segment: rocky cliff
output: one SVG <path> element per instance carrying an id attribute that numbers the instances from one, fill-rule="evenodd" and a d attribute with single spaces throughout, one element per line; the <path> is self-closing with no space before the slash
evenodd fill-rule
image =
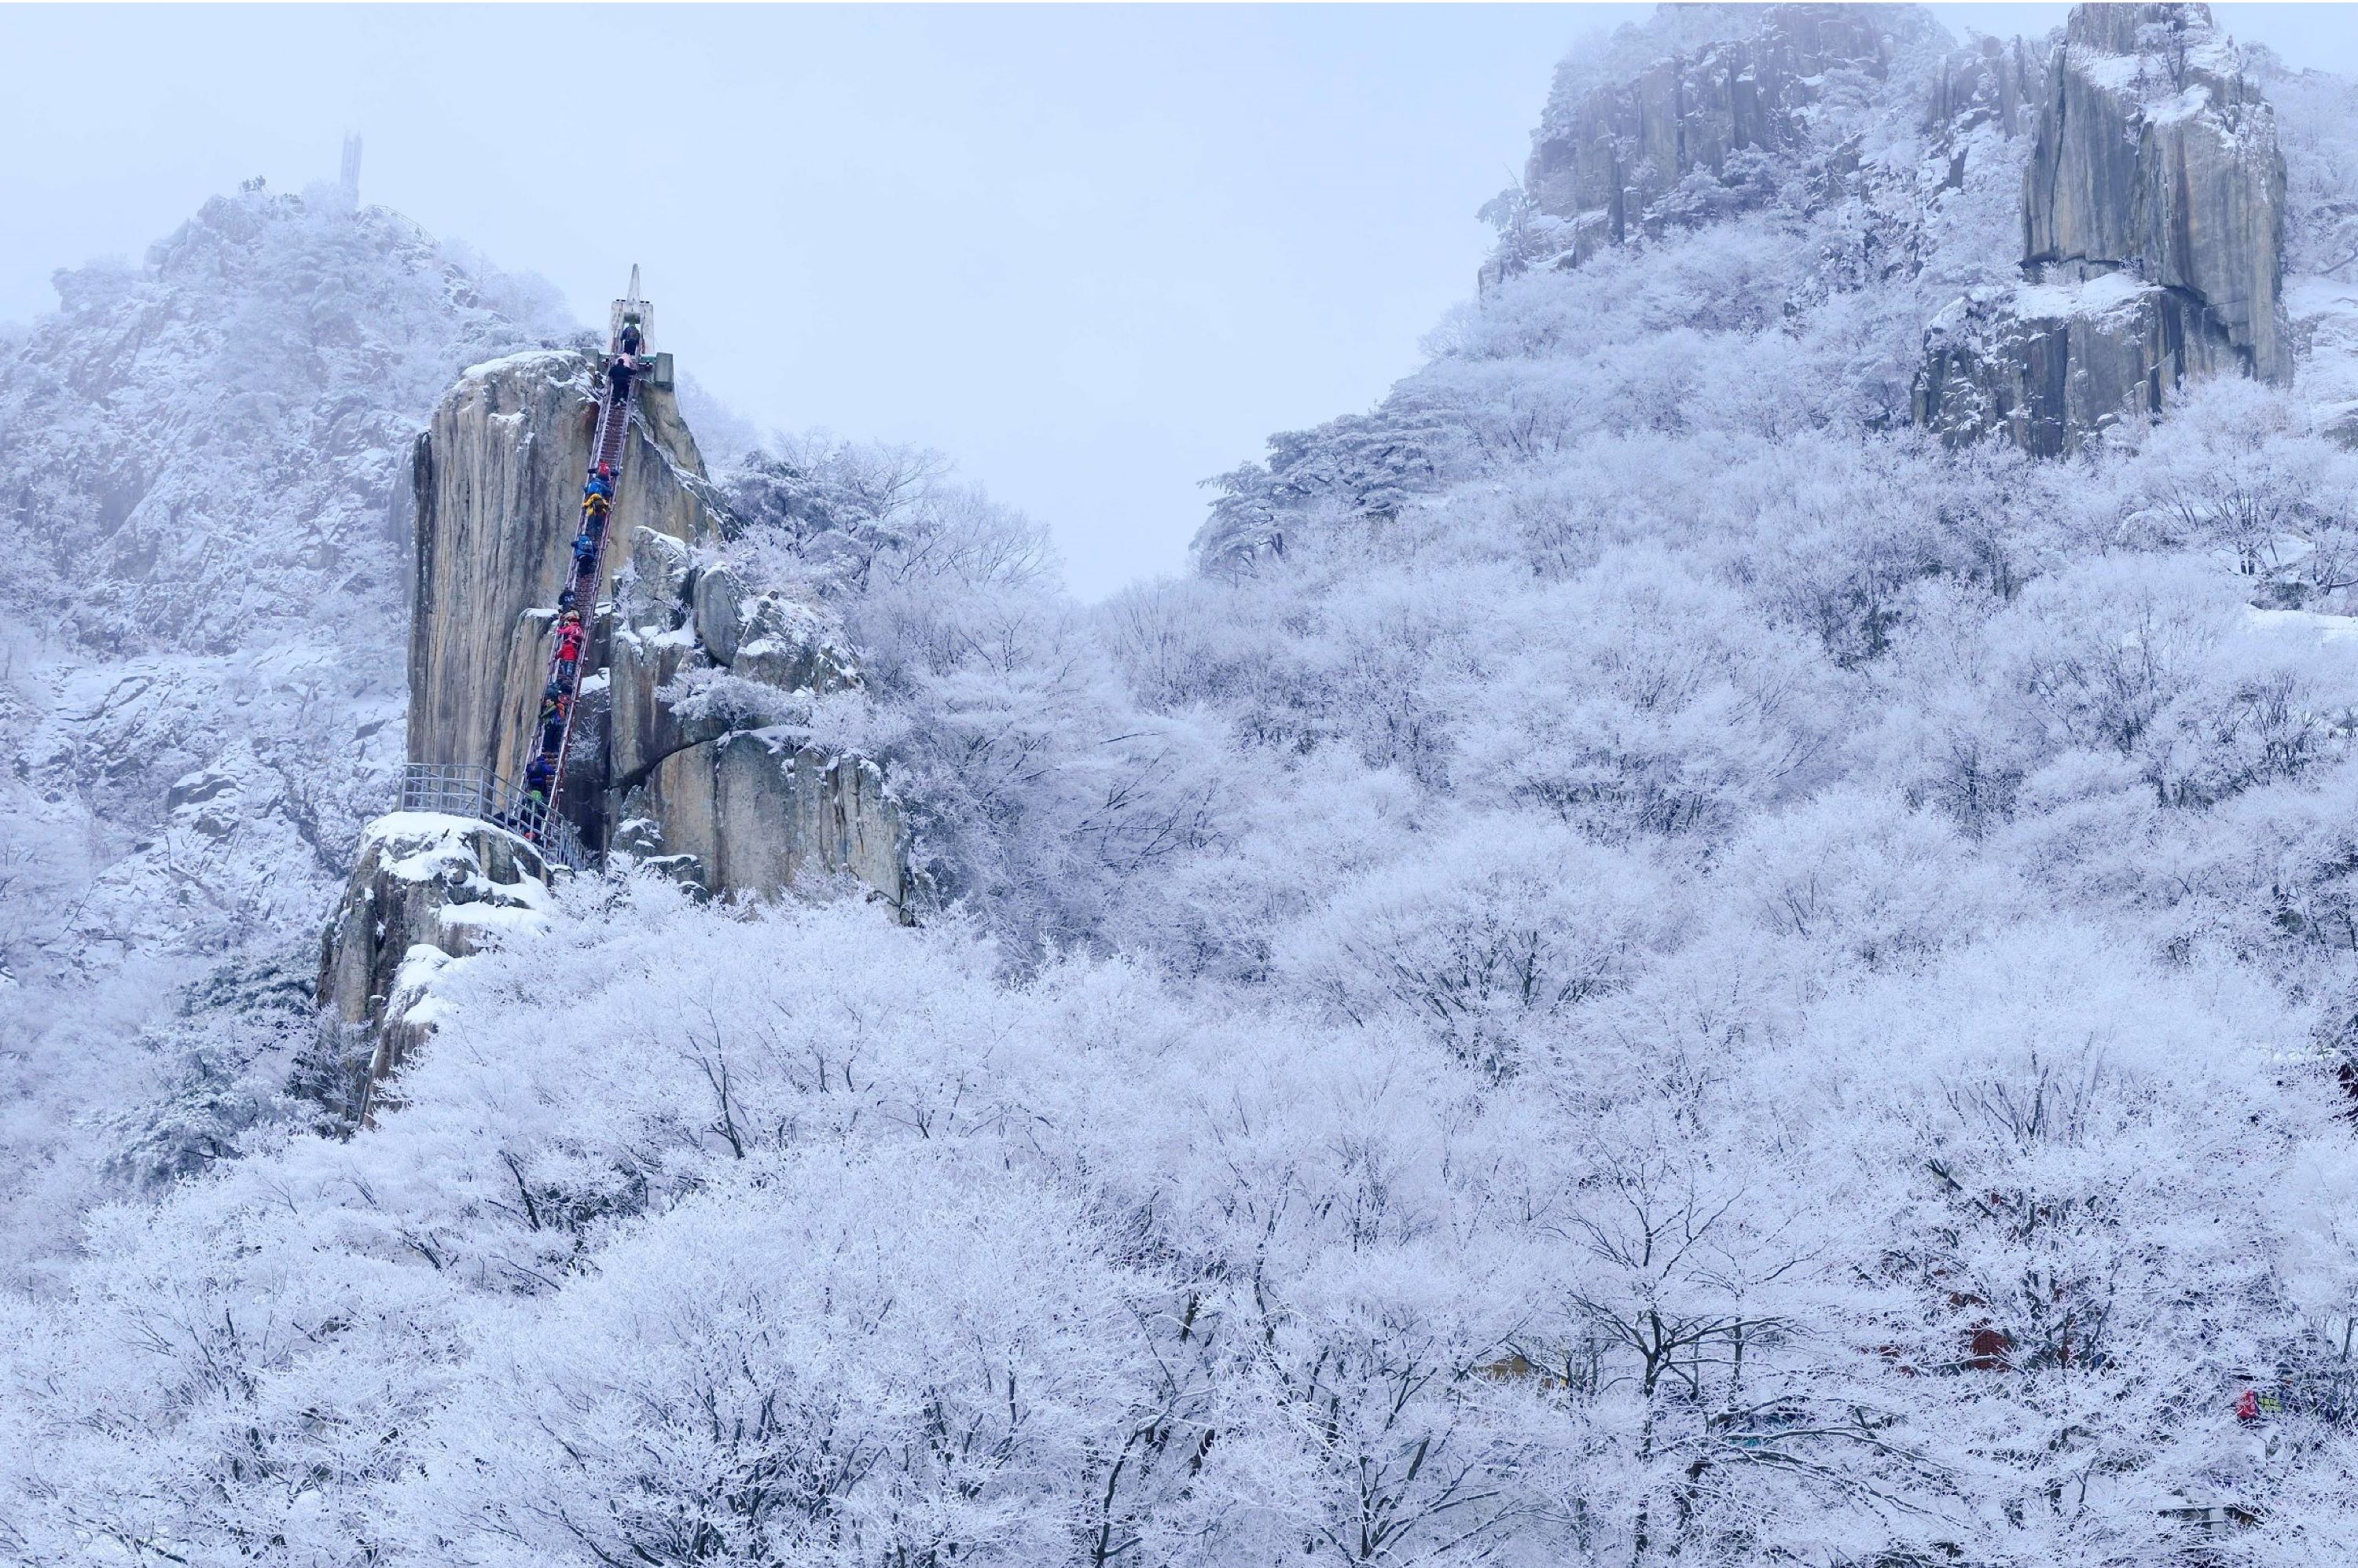
<path id="1" fill-rule="evenodd" d="M 571 559 L 567 545 L 578 528 L 581 478 L 589 467 L 596 413 L 591 360 L 576 351 L 524 353 L 470 368 L 447 395 L 414 447 L 415 553 L 409 651 L 408 761 L 480 765 L 512 779 L 521 775 L 546 656 L 547 632 Z M 625 446 L 612 529 L 625 542 L 643 527 L 690 545 L 712 545 L 719 535 L 707 503 L 703 462 L 668 391 L 645 385 Z M 608 599 L 629 552 L 609 549 L 600 598 Z"/>
<path id="2" fill-rule="evenodd" d="M 2233 347 L 2213 319 L 2182 294 L 2115 273 L 2085 280 L 1974 292 L 1937 315 L 1926 334 L 1926 362 L 1913 391 L 1917 422 L 1940 429 L 1953 444 L 1996 433 L 2036 457 L 2057 457 L 2075 449 L 2127 417 L 2156 416 L 2181 383 L 2234 371 L 2238 362 Z"/>
<path id="3" fill-rule="evenodd" d="M 2233 371 L 2280 382 L 2292 373 L 2282 306 L 2285 173 L 2272 113 L 2204 5 L 2129 5 L 2077 6 L 2046 70 L 2022 202 L 2022 286 L 2015 291 L 1983 291 L 1945 309 L 1931 327 L 1912 402 L 1914 418 L 1956 444 L 1996 433 L 2041 456 L 2074 450 L 2122 419 L 2153 416 L 2185 381 Z"/>
<path id="4" fill-rule="evenodd" d="M 2183 308 L 2207 315 L 2253 374 L 2275 381 L 2289 374 L 2280 305 L 2286 176 L 2272 112 L 2203 5 L 2093 5 L 2071 12 L 2063 46 L 2050 62 L 2025 194 L 2025 266 L 2044 281 L 2126 272 L 2181 295 Z"/>
<path id="5" fill-rule="evenodd" d="M 1840 133 L 1818 109 L 1829 92 L 1849 96 L 1851 82 L 1884 81 L 1902 47 L 1927 42 L 1935 30 L 1927 15 L 1909 6 L 1802 5 L 1746 10 L 1695 7 L 1704 19 L 1720 16 L 1730 35 L 1673 49 L 1620 78 L 1592 85 L 1561 80 L 1533 143 L 1524 186 L 1539 212 L 1557 223 L 1562 260 L 1574 265 L 1598 251 L 1695 214 L 1763 204 L 1777 193 L 1777 164 L 1839 150 Z"/>
<path id="6" fill-rule="evenodd" d="M 904 914 L 909 901 L 905 839 L 897 807 L 873 762 L 796 744 L 783 723 L 815 698 L 859 688 L 860 673 L 826 619 L 810 606 L 778 593 L 751 593 L 726 564 L 701 563 L 672 535 L 644 527 L 636 532 L 615 612 L 606 672 L 608 811 L 623 849 L 661 858 L 708 889 L 768 895 L 847 873 Z"/>
<path id="7" fill-rule="evenodd" d="M 906 919 L 911 901 L 905 833 L 897 805 L 872 761 L 808 742 L 811 705 L 860 688 L 857 665 L 819 610 L 781 592 L 752 590 L 719 556 L 721 530 L 702 459 L 669 391 L 643 385 L 624 454 L 560 809 L 592 851 L 629 853 L 717 895 L 778 896 L 848 881 Z M 529 759 L 557 598 L 565 580 L 595 416 L 592 360 L 569 350 L 523 353 L 469 368 L 445 398 L 414 449 L 415 547 L 407 747 L 410 762 L 477 766 L 513 781 Z M 390 874 L 374 845 L 411 813 L 373 827 L 323 956 L 319 994 L 348 1023 L 388 1030 L 406 1015 L 388 1003 L 416 947 L 458 956 L 422 933 L 447 915 L 450 890 L 538 879 L 537 865 L 508 874 L 524 846 L 488 826 L 442 844 L 436 867 L 460 866 L 461 876 Z M 380 1032 L 379 1070 L 397 1065 L 406 1036 Z M 424 862 L 403 828 L 398 862 L 413 870 Z"/>
<path id="8" fill-rule="evenodd" d="M 858 687 L 856 665 L 818 611 L 777 593 L 753 593 L 715 555 L 720 534 L 702 460 L 670 393 L 644 386 L 626 446 L 563 809 L 592 848 L 604 848 L 627 823 L 627 849 L 668 858 L 682 873 L 716 892 L 782 893 L 797 881 L 849 873 L 898 909 L 907 902 L 897 813 L 871 764 L 787 745 L 777 726 L 795 694 L 824 695 Z M 410 761 L 481 765 L 513 780 L 527 762 L 556 597 L 563 583 L 594 417 L 590 361 L 576 352 L 526 353 L 471 369 L 448 395 L 416 448 L 416 557 L 410 654 Z M 721 675 L 732 678 L 735 700 L 679 701 Z"/>

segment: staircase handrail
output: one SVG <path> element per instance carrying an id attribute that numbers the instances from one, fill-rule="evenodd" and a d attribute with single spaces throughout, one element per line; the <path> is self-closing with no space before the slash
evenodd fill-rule
<path id="1" fill-rule="evenodd" d="M 514 834 L 535 847 L 546 863 L 579 871 L 590 863 L 587 851 L 570 823 L 551 810 L 540 810 L 527 801 L 525 790 L 487 768 L 477 764 L 411 762 L 403 769 L 399 809 L 459 816 L 482 821 Z"/>

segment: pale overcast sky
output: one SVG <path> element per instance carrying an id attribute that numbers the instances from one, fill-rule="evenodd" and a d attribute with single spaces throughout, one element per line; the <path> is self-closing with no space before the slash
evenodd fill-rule
<path id="1" fill-rule="evenodd" d="M 1647 5 L 1498 5 L 755 7 L 0 7 L 0 51 L 13 65 L 0 109 L 0 320 L 52 308 L 51 270 L 103 254 L 135 256 L 211 195 L 257 173 L 282 189 L 332 177 L 344 131 L 366 137 L 362 193 L 510 267 L 548 276 L 590 321 L 639 261 L 665 344 L 710 389 L 758 425 L 924 443 L 1053 528 L 1076 590 L 1094 598 L 1133 578 L 1178 570 L 1204 506 L 1196 481 L 1260 454 L 1265 435 L 1366 407 L 1417 361 L 1419 338 L 1469 288 L 1487 238 L 1472 212 L 1519 168 L 1555 59 L 1587 33 L 1646 15 Z M 2238 35 L 2272 43 L 2295 62 L 2358 72 L 2358 7 L 2255 5 L 2217 7 Z M 2064 5 L 1933 5 L 1952 30 L 2040 31 L 2061 21 Z"/>

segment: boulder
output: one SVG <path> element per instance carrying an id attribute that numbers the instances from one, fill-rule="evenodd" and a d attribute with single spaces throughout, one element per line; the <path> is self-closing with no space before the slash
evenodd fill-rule
<path id="1" fill-rule="evenodd" d="M 651 768 L 673 752 L 698 741 L 711 738 L 726 728 L 681 719 L 659 693 L 690 668 L 706 664 L 691 633 L 683 628 L 657 633 L 626 629 L 618 633 L 608 674 L 612 689 L 611 748 L 608 769 L 614 787 L 626 790 L 640 782 Z"/>
<path id="2" fill-rule="evenodd" d="M 906 920 L 910 905 L 905 829 L 875 763 L 800 745 L 801 731 L 756 728 L 808 707 L 760 689 L 814 696 L 858 687 L 859 671 L 827 615 L 784 592 L 751 593 L 736 570 L 709 558 L 719 534 L 700 459 L 668 391 L 643 383 L 624 456 L 557 809 L 593 853 L 611 849 L 718 895 L 776 896 L 856 883 Z M 472 367 L 448 395 L 415 449 L 416 595 L 410 648 L 409 762 L 480 766 L 514 782 L 531 756 L 558 592 L 567 579 L 591 439 L 593 362 L 580 353 L 545 351 Z M 373 1085 L 393 1074 L 440 1016 L 434 979 L 490 930 L 537 925 L 547 898 L 546 866 L 533 847 L 498 826 L 463 816 L 400 812 L 369 826 L 347 891 L 323 942 L 318 997 L 337 1024 L 373 1034 Z M 195 817 L 218 796 L 234 806 L 233 783 L 190 773 L 176 787 L 175 810 Z M 694 678 L 719 679 L 754 702 L 687 704 Z"/>
<path id="3" fill-rule="evenodd" d="M 547 872 L 536 850 L 521 838 L 485 821 L 415 811 L 379 817 L 365 827 L 352 875 L 324 935 L 316 999 L 338 1023 L 376 1032 L 373 1079 L 391 1075 L 431 1026 L 430 1010 L 419 1013 L 419 981 L 449 959 L 473 953 L 490 932 L 537 929 L 548 903 Z"/>
<path id="4" fill-rule="evenodd" d="M 652 528 L 641 527 L 621 535 L 622 567 L 616 589 L 615 606 L 618 626 L 641 633 L 664 633 L 686 626 L 697 572 L 694 554 L 680 538 Z"/>
<path id="5" fill-rule="evenodd" d="M 810 605 L 777 593 L 765 593 L 741 604 L 736 617 L 741 639 L 729 664 L 732 673 L 785 689 L 824 693 L 857 689 L 862 681 L 849 651 L 838 639 L 834 623 Z"/>
<path id="6" fill-rule="evenodd" d="M 2345 450 L 2358 451 L 2358 406 L 2342 406 L 2327 411 L 2320 420 L 2320 433 Z"/>
<path id="7" fill-rule="evenodd" d="M 719 665 L 730 665 L 735 658 L 743 630 L 741 607 L 748 594 L 736 570 L 724 563 L 713 566 L 698 577 L 692 594 L 693 622 L 697 638 L 707 655 Z"/>
<path id="8" fill-rule="evenodd" d="M 821 754 L 769 731 L 737 731 L 677 751 L 661 761 L 626 803 L 621 818 L 656 825 L 644 841 L 648 853 L 694 858 L 696 880 L 714 893 L 740 892 L 760 897 L 817 893 L 849 877 L 906 920 L 911 907 L 905 829 L 879 768 L 862 757 Z"/>

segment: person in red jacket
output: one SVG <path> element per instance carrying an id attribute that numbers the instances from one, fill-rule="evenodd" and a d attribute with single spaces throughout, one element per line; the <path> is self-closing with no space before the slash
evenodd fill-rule
<path id="1" fill-rule="evenodd" d="M 580 613 L 577 609 L 564 611 L 557 629 L 557 659 L 563 674 L 568 678 L 580 657 L 585 637 Z"/>

